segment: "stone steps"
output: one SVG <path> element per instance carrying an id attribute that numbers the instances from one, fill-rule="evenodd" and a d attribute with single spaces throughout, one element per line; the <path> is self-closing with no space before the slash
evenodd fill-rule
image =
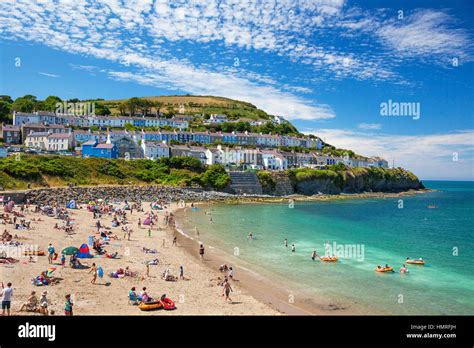
<path id="1" fill-rule="evenodd" d="M 260 183 L 256 174 L 252 172 L 228 172 L 231 179 L 231 182 L 230 186 L 233 191 L 238 194 L 249 194 L 262 195 L 262 188 Z"/>

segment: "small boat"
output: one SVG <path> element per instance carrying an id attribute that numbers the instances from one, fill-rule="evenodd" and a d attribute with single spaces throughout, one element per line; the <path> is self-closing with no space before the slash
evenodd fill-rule
<path id="1" fill-rule="evenodd" d="M 320 257 L 320 260 L 324 262 L 336 262 L 338 261 L 338 257 Z"/>
<path id="2" fill-rule="evenodd" d="M 162 309 L 163 307 L 163 303 L 162 305 L 161 301 L 152 301 L 154 302 L 150 302 L 144 303 L 146 302 L 140 302 L 138 306 L 139 309 L 143 311 L 148 311 Z"/>
<path id="3" fill-rule="evenodd" d="M 176 309 L 176 307 L 174 303 L 171 299 L 167 298 L 165 298 L 161 300 L 161 304 L 162 304 L 164 310 L 172 310 Z"/>
<path id="4" fill-rule="evenodd" d="M 382 273 L 385 272 L 394 272 L 393 267 L 385 267 L 381 268 L 376 268 L 375 271 L 378 272 Z"/>
<path id="5" fill-rule="evenodd" d="M 413 260 L 409 259 L 404 262 L 408 264 L 421 265 L 425 265 L 425 261 L 423 260 Z"/>

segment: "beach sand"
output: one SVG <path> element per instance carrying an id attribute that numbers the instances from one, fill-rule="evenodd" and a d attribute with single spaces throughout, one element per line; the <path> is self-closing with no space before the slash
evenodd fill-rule
<path id="1" fill-rule="evenodd" d="M 49 267 L 47 256 L 38 256 L 35 263 L 28 263 L 28 257 L 21 257 L 20 262 L 13 265 L 0 265 L 0 279 L 3 283 L 12 282 L 14 290 L 12 305 L 12 315 L 39 315 L 25 312 L 18 312 L 21 305 L 34 289 L 39 297 L 42 291 L 47 290 L 50 303 L 49 309 L 55 311 L 55 315 L 64 315 L 65 294 L 71 294 L 74 304 L 74 315 L 274 315 L 280 312 L 254 298 L 241 285 L 243 281 L 231 283 L 234 291 L 231 295 L 234 303 L 226 303 L 222 294 L 222 288 L 217 285 L 217 278 L 224 276 L 215 268 L 211 268 L 208 256 L 202 261 L 192 255 L 189 242 L 185 246 L 181 245 L 181 238 L 178 239 L 178 246 L 171 246 L 175 231 L 163 223 L 164 212 L 160 210 L 158 228 L 154 227 L 149 238 L 148 233 L 148 226 L 137 227 L 138 219 L 144 220 L 144 213 L 134 211 L 132 215 L 128 212 L 127 217 L 133 230 L 130 241 L 123 239 L 120 227 L 112 228 L 112 232 L 117 234 L 120 240 L 112 241 L 105 249 L 110 253 L 118 251 L 120 259 L 109 259 L 104 256 L 80 260 L 90 266 L 94 262 L 104 270 L 104 278 L 98 278 L 96 284 L 91 284 L 92 275 L 88 269 L 79 270 L 68 267 L 68 256 L 65 267 L 61 266 L 59 257 L 52 266 L 57 268 L 54 275 L 62 280 L 58 284 L 38 287 L 32 285 L 31 280 Z M 30 230 L 15 230 L 11 224 L 0 225 L 1 229 L 19 237 L 17 240 L 29 245 L 38 245 L 40 250 L 46 251 L 48 244 L 52 243 L 58 253 L 64 248 L 70 246 L 80 247 L 95 230 L 95 221 L 83 204 L 83 209 L 69 210 L 74 222 L 74 234 L 69 236 L 63 231 L 54 228 L 55 223 L 62 224 L 59 219 L 28 211 L 25 216 L 27 220 L 42 219 L 42 222 L 32 222 Z M 175 302 L 177 309 L 173 311 L 163 311 L 143 312 L 128 303 L 128 292 L 133 285 L 138 293 L 146 285 L 148 295 L 158 298 L 164 293 Z M 173 275 L 178 276 L 180 264 L 184 267 L 184 275 L 190 280 L 179 280 L 175 282 L 164 281 L 160 277 L 165 268 L 170 268 Z M 139 272 L 138 278 L 127 277 L 120 279 L 108 277 L 109 273 L 128 266 L 130 270 Z M 150 266 L 150 277 L 146 277 L 146 267 L 143 261 L 157 258 L 161 261 L 155 266 Z M 112 217 L 104 215 L 100 222 L 106 226 L 111 226 Z M 144 254 L 142 247 L 159 250 L 159 254 Z M 178 208 L 177 204 L 171 204 L 167 209 L 168 213 L 174 211 Z M 149 204 L 143 203 L 146 212 Z"/>

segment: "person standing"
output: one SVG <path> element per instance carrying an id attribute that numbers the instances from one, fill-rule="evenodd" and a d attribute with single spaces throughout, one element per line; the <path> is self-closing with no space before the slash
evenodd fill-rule
<path id="1" fill-rule="evenodd" d="M 223 291 L 225 295 L 225 300 L 228 301 L 233 302 L 231 298 L 229 296 L 231 291 L 232 293 L 233 291 L 233 290 L 229 282 L 228 283 L 228 279 L 225 279 L 224 283 L 223 284 Z"/>
<path id="2" fill-rule="evenodd" d="M 94 285 L 97 278 L 97 268 L 95 263 L 93 263 L 91 268 L 89 272 L 89 273 L 93 273 L 93 277 L 91 281 L 92 285 L 93 283 Z"/>
<path id="3" fill-rule="evenodd" d="M 5 316 L 5 310 L 7 311 L 7 315 L 10 316 L 11 299 L 13 294 L 12 284 L 11 282 L 7 283 L 7 288 L 5 288 L 3 282 L 2 283 L 2 290 L 1 294 L 2 300 L 2 316 Z"/>
<path id="4" fill-rule="evenodd" d="M 176 235 L 173 239 L 172 247 L 173 246 L 177 246 L 177 239 Z"/>
<path id="5" fill-rule="evenodd" d="M 73 303 L 71 299 L 71 295 L 69 294 L 68 294 L 65 296 L 66 300 L 64 309 L 65 311 L 65 315 L 68 316 L 73 316 Z"/>
<path id="6" fill-rule="evenodd" d="M 181 280 L 184 280 L 184 267 L 181 265 L 179 268 L 179 270 L 180 276 L 179 276 Z"/>
<path id="7" fill-rule="evenodd" d="M 148 231 L 148 237 L 151 237 L 151 228 L 149 228 Z"/>
<path id="8" fill-rule="evenodd" d="M 286 238 L 284 241 L 284 246 L 287 247 L 288 247 L 288 241 Z"/>
<path id="9" fill-rule="evenodd" d="M 51 263 L 52 265 L 54 256 L 55 250 L 55 249 L 51 243 L 49 243 L 48 250 L 48 261 L 50 265 Z"/>
<path id="10" fill-rule="evenodd" d="M 312 260 L 314 261 L 317 255 L 317 254 L 316 250 L 313 250 L 311 257 Z"/>
<path id="11" fill-rule="evenodd" d="M 199 253 L 201 260 L 204 260 L 204 256 L 205 250 L 203 245 L 202 243 L 200 244 Z"/>
<path id="12" fill-rule="evenodd" d="M 291 246 L 291 251 L 294 252 L 296 251 L 295 246 L 295 245 L 293 242 Z"/>

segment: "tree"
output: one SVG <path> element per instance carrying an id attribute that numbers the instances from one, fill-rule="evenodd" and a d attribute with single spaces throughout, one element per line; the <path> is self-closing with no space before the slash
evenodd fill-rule
<path id="1" fill-rule="evenodd" d="M 135 97 L 131 97 L 133 98 L 128 99 L 126 103 L 129 111 L 129 115 L 131 116 L 135 116 L 136 113 L 138 108 L 140 105 L 140 98 Z"/>
<path id="2" fill-rule="evenodd" d="M 38 102 L 35 96 L 29 95 L 25 95 L 24 97 L 20 97 L 16 99 L 12 105 L 12 109 L 16 111 L 28 113 L 30 113 L 37 109 L 38 103 Z"/>
<path id="3" fill-rule="evenodd" d="M 1 122 L 5 122 L 9 121 L 11 113 L 11 104 L 3 100 L 0 100 L 0 120 Z"/>
<path id="4" fill-rule="evenodd" d="M 62 103 L 62 99 L 56 96 L 49 96 L 43 101 L 42 106 L 42 108 L 41 109 L 45 111 L 55 111 L 57 108 L 57 103 Z"/>
<path id="5" fill-rule="evenodd" d="M 154 101 L 154 106 L 156 109 L 156 116 L 159 117 L 160 115 L 160 111 L 164 104 L 163 102 L 157 101 L 155 103 Z"/>
<path id="6" fill-rule="evenodd" d="M 95 103 L 95 114 L 98 115 L 110 115 L 111 113 L 110 109 L 105 105 L 101 103 Z"/>
<path id="7" fill-rule="evenodd" d="M 123 102 L 122 102 L 120 103 L 119 103 L 117 107 L 121 116 L 125 116 L 126 114 L 127 108 L 127 104 Z"/>
<path id="8" fill-rule="evenodd" d="M 6 95 L 0 95 L 0 100 L 3 101 L 8 102 L 6 103 L 12 104 L 13 102 L 12 98 L 10 96 Z"/>

